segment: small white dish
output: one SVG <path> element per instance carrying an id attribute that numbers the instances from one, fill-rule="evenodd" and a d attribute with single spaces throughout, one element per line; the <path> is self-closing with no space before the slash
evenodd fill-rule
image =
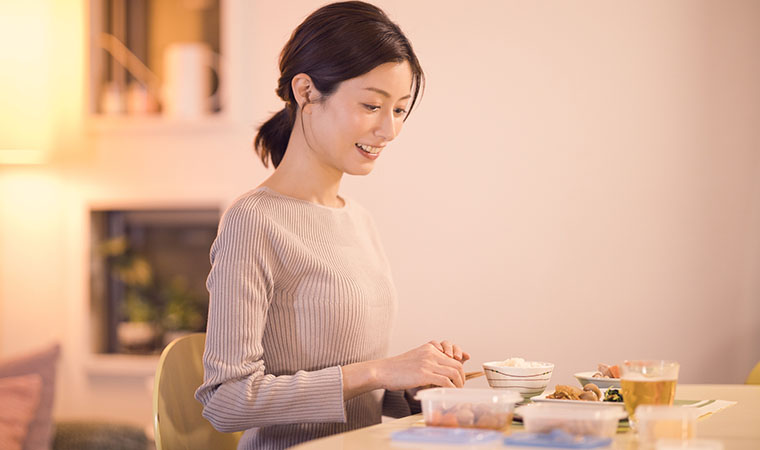
<path id="1" fill-rule="evenodd" d="M 561 404 L 574 405 L 592 406 L 615 407 L 620 409 L 624 409 L 624 403 L 622 402 L 589 401 L 581 400 L 555 399 L 551 398 L 546 398 L 556 390 L 552 389 L 546 391 L 542 394 L 531 399 L 534 402 L 541 402 Z M 606 390 L 607 389 L 601 389 L 603 396 Z"/>
<path id="2" fill-rule="evenodd" d="M 595 378 L 593 377 L 594 371 L 588 372 L 581 372 L 574 374 L 575 378 L 584 386 L 589 383 L 593 383 L 594 384 L 601 389 L 604 388 L 611 388 L 609 387 L 620 389 L 620 378 L 605 378 L 601 377 Z"/>
<path id="3" fill-rule="evenodd" d="M 543 392 L 546 388 L 550 380 L 554 366 L 552 363 L 542 362 L 530 362 L 535 365 L 532 367 L 523 367 L 505 366 L 499 360 L 483 363 L 484 372 L 490 386 L 495 389 L 502 389 L 511 390 L 519 393 L 526 400 Z"/>

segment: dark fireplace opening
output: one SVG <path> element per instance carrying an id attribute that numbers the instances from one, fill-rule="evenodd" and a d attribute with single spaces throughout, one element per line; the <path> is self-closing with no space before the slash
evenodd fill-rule
<path id="1" fill-rule="evenodd" d="M 216 236 L 219 214 L 219 209 L 150 209 L 146 210 L 91 210 L 91 304 L 92 348 L 95 353 L 157 354 L 173 339 L 187 333 L 205 331 L 208 306 L 208 294 L 204 285 L 210 268 L 209 250 Z"/>

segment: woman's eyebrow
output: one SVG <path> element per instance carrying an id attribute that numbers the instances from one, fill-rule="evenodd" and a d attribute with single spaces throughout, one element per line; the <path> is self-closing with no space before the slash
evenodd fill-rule
<path id="1" fill-rule="evenodd" d="M 369 90 L 380 94 L 388 98 L 392 97 L 389 93 L 381 89 L 373 87 L 366 87 L 365 90 Z M 408 95 L 401 97 L 399 100 L 410 98 L 411 96 L 409 93 Z"/>

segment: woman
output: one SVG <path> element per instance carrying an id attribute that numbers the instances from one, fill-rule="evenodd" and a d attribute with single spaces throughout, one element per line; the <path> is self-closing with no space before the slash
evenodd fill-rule
<path id="1" fill-rule="evenodd" d="M 254 144 L 265 166 L 271 159 L 276 171 L 256 189 L 238 198 L 224 215 L 211 253 L 212 269 L 206 284 L 211 295 L 204 362 L 206 379 L 195 395 L 204 406 L 204 416 L 218 429 L 226 432 L 246 430 L 238 448 L 282 448 L 312 439 L 381 422 L 381 413 L 398 417 L 411 412 L 405 390 L 427 385 L 462 387 L 464 380 L 463 364 L 470 356 L 449 342 L 432 341 L 398 356 L 386 357 L 391 322 L 397 308 L 390 270 L 372 219 L 362 207 L 338 194 L 342 174 L 366 175 L 399 132 L 420 91 L 424 75 L 408 40 L 380 9 L 360 1 L 330 4 L 314 12 L 296 29 L 281 53 L 278 93 L 287 106 L 261 126 Z"/>

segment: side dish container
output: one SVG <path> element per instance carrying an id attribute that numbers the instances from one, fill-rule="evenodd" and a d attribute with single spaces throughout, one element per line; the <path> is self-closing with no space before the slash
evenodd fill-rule
<path id="1" fill-rule="evenodd" d="M 547 404 L 529 404 L 518 408 L 514 413 L 522 417 L 526 432 L 534 433 L 548 433 L 556 430 L 560 430 L 572 435 L 580 436 L 613 437 L 617 430 L 619 420 L 624 418 L 628 415 L 620 408 L 613 408 L 573 405 Z"/>
<path id="2" fill-rule="evenodd" d="M 636 416 L 638 424 L 639 439 L 646 442 L 653 442 L 664 438 L 668 439 L 689 440 L 696 437 L 696 432 L 698 412 L 695 408 L 688 408 L 677 406 L 653 405 L 641 405 L 636 410 Z"/>
<path id="3" fill-rule="evenodd" d="M 419 391 L 415 398 L 421 401 L 422 410 L 425 422 L 428 426 L 489 429 L 505 431 L 510 427 L 514 412 L 515 404 L 523 399 L 520 395 L 512 391 L 501 391 L 490 389 L 460 388 L 434 388 Z"/>

